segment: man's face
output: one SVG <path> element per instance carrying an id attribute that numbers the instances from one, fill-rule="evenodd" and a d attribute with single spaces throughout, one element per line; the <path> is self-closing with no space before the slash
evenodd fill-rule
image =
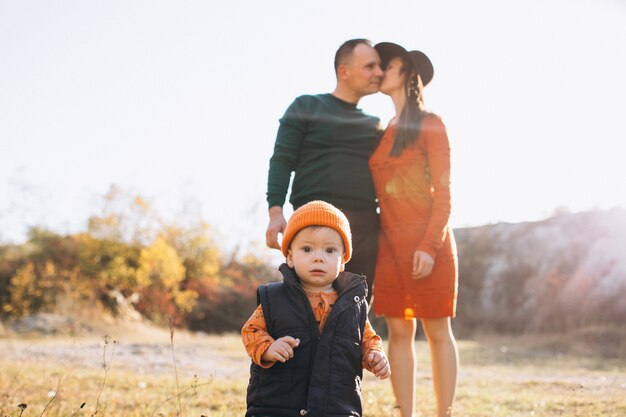
<path id="1" fill-rule="evenodd" d="M 356 46 L 351 57 L 345 65 L 345 73 L 344 80 L 347 86 L 356 94 L 360 96 L 364 96 L 378 92 L 383 76 L 383 72 L 380 66 L 380 59 L 376 50 L 372 47 L 366 44 L 361 43 Z"/>

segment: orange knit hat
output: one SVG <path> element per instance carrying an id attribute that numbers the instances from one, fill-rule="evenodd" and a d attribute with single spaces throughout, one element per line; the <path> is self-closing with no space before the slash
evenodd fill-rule
<path id="1" fill-rule="evenodd" d="M 286 258 L 291 242 L 298 232 L 304 228 L 310 226 L 323 226 L 331 228 L 337 231 L 342 238 L 344 247 L 343 262 L 347 263 L 351 257 L 352 247 L 352 240 L 349 222 L 345 215 L 338 209 L 334 206 L 323 201 L 316 200 L 303 205 L 294 212 L 287 223 L 283 236 L 282 243 L 282 251 Z"/>

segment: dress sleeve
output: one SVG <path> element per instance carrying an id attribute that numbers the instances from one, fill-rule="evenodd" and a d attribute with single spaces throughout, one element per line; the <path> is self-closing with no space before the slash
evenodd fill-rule
<path id="1" fill-rule="evenodd" d="M 365 370 L 371 371 L 367 358 L 368 354 L 373 351 L 377 351 L 382 352 L 383 350 L 381 337 L 377 335 L 375 331 L 367 318 L 365 325 L 362 341 L 362 366 Z"/>
<path id="2" fill-rule="evenodd" d="M 268 175 L 267 192 L 267 201 L 269 207 L 276 206 L 283 206 L 285 202 L 286 196 L 290 181 L 291 175 L 297 164 L 301 145 L 307 129 L 307 121 L 303 114 L 302 103 L 301 99 L 297 98 L 288 108 L 280 121 L 272 157 L 270 159 Z"/>
<path id="3" fill-rule="evenodd" d="M 247 353 L 254 363 L 264 368 L 269 368 L 275 363 L 262 361 L 261 357 L 274 341 L 274 338 L 267 333 L 267 328 L 263 313 L 262 306 L 259 305 L 242 328 L 241 333 L 243 343 Z"/>
<path id="4" fill-rule="evenodd" d="M 437 115 L 425 117 L 423 127 L 422 126 L 426 148 L 428 165 L 433 193 L 433 199 L 430 217 L 425 235 L 417 249 L 426 252 L 434 258 L 441 247 L 446 236 L 446 228 L 448 224 L 451 210 L 450 173 L 450 147 L 445 125 Z"/>

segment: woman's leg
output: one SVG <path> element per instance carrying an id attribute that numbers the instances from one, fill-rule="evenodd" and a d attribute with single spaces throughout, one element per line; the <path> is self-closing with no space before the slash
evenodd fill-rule
<path id="1" fill-rule="evenodd" d="M 451 329 L 450 318 L 438 318 L 434 319 L 423 319 L 421 320 L 430 350 L 432 370 L 433 383 L 437 406 L 437 417 L 447 417 L 452 416 L 452 407 L 454 399 L 457 378 L 458 358 L 458 351 L 455 339 Z"/>
<path id="2" fill-rule="evenodd" d="M 412 417 L 414 408 L 415 355 L 414 341 L 416 329 L 416 319 L 392 318 L 385 318 L 389 333 L 388 354 L 391 370 L 391 380 L 392 386 L 402 417 Z"/>

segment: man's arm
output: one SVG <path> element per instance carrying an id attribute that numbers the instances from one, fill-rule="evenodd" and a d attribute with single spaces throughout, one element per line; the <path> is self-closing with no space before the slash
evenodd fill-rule
<path id="1" fill-rule="evenodd" d="M 301 145 L 306 133 L 306 118 L 302 116 L 301 99 L 296 99 L 289 107 L 281 119 L 272 156 L 270 160 L 268 176 L 267 195 L 269 222 L 266 232 L 266 243 L 268 247 L 280 249 L 278 242 L 278 234 L 283 232 L 286 224 L 282 208 L 285 202 L 291 176 L 297 165 Z"/>
<path id="2" fill-rule="evenodd" d="M 283 214 L 283 210 L 281 206 L 273 206 L 268 209 L 269 215 L 269 224 L 266 231 L 266 243 L 268 247 L 277 249 L 281 249 L 280 245 L 278 242 L 278 234 L 283 233 L 286 226 L 286 221 Z"/>

